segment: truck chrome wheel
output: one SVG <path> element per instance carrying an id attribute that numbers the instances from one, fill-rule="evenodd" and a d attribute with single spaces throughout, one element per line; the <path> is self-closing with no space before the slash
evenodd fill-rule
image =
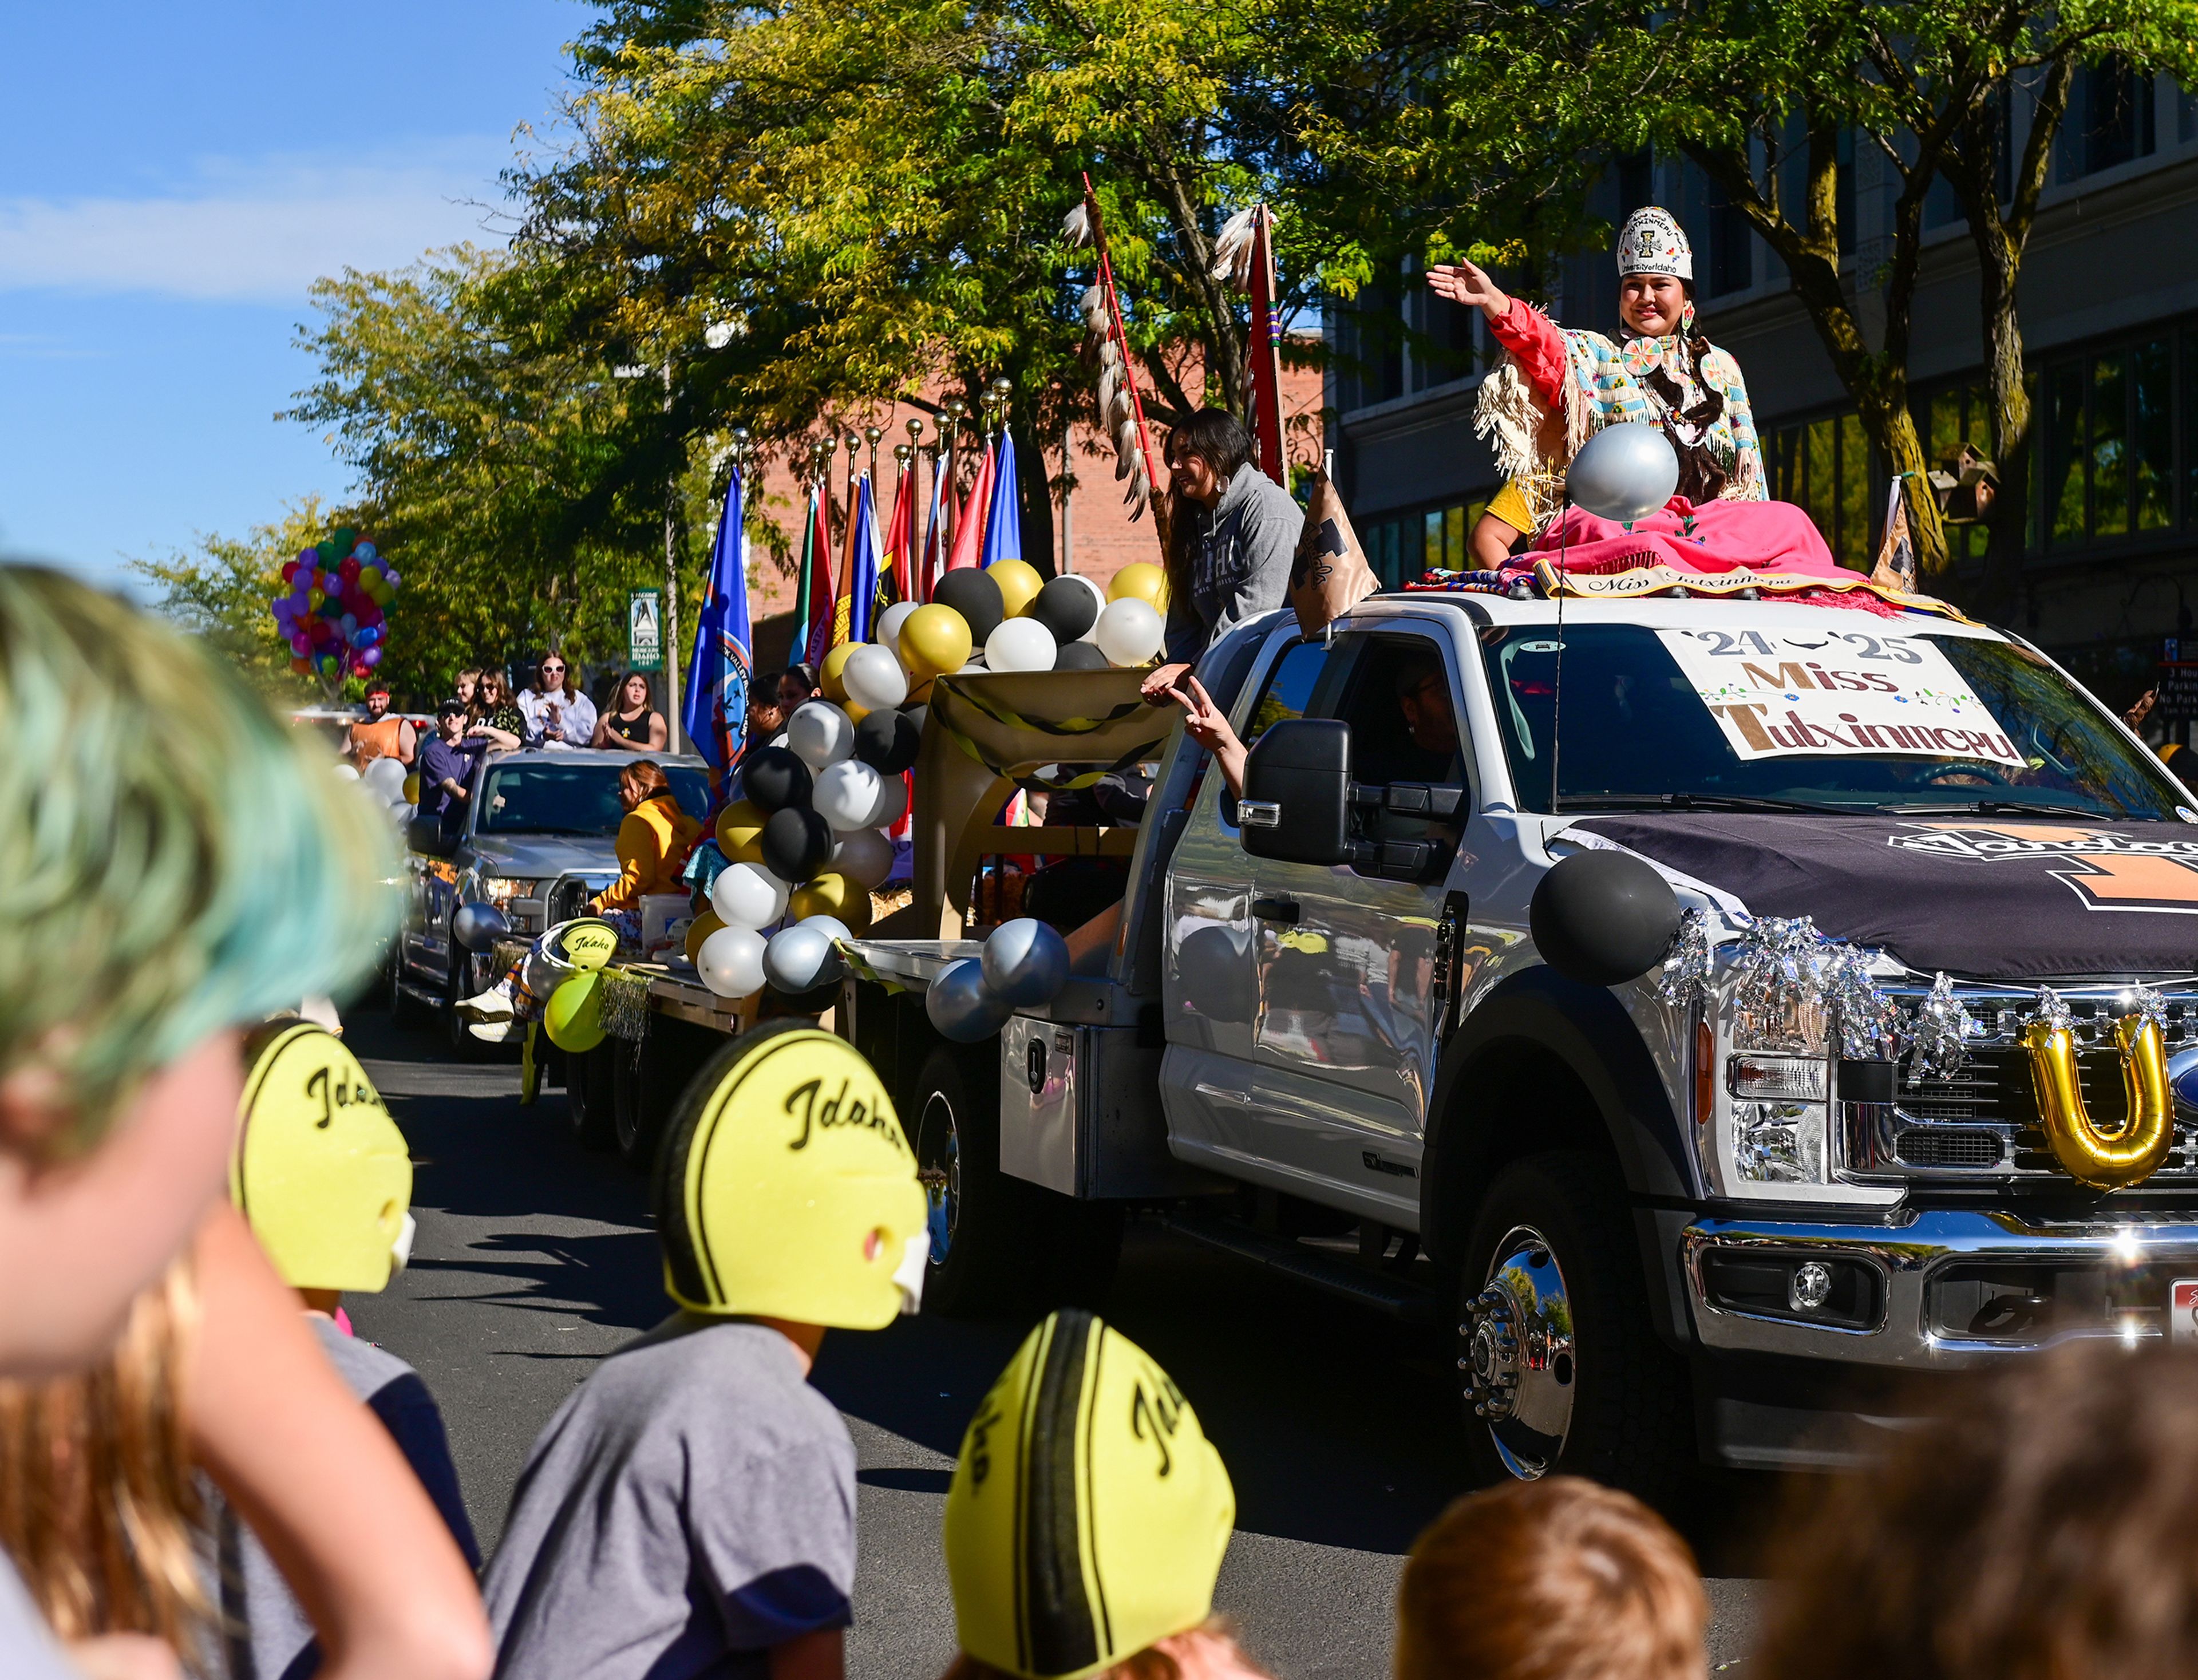
<path id="1" fill-rule="evenodd" d="M 1510 1474 L 1522 1479 L 1538 1479 L 1555 1465 L 1571 1428 L 1575 1391 L 1573 1315 L 1565 1281 L 1549 1241 L 1531 1226 L 1515 1226 L 1495 1247 L 1486 1288 L 1468 1303 L 1458 1332 L 1465 1347 L 1460 1362 L 1471 1414 L 1486 1425 L 1496 1452 Z"/>
<path id="2" fill-rule="evenodd" d="M 961 1201 L 960 1140 L 953 1109 L 944 1091 L 933 1090 L 925 1106 L 917 1128 L 918 1177 L 927 1198 L 930 1264 L 942 1264 L 951 1253 Z"/>

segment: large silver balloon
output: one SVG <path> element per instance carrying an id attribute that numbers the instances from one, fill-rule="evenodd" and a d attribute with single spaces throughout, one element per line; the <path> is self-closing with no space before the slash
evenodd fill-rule
<path id="1" fill-rule="evenodd" d="M 931 1024 L 945 1037 L 957 1043 L 975 1043 L 996 1036 L 1012 1014 L 1010 1006 L 986 986 L 980 959 L 963 957 L 948 964 L 933 978 L 926 993 L 926 1011 Z"/>
<path id="2" fill-rule="evenodd" d="M 1051 926 L 1031 918 L 1018 918 L 1002 924 L 986 941 L 980 959 L 986 987 L 1015 1009 L 1031 1009 L 1048 1004 L 1060 993 L 1069 978 L 1070 957 L 1065 940 Z"/>
<path id="3" fill-rule="evenodd" d="M 1677 453 L 1660 427 L 1635 421 L 1607 426 L 1587 440 L 1571 462 L 1567 481 L 1571 503 L 1600 517 L 1625 524 L 1640 520 L 1663 508 L 1678 488 L 1679 465 Z"/>
<path id="4" fill-rule="evenodd" d="M 811 918 L 771 935 L 765 946 L 762 962 L 766 980 L 775 990 L 789 994 L 800 994 L 840 980 L 846 972 L 829 930 L 814 924 L 826 918 Z"/>
<path id="5" fill-rule="evenodd" d="M 462 904 L 452 917 L 452 935 L 460 946 L 469 952 L 483 955 L 491 950 L 498 940 L 510 938 L 510 924 L 503 911 L 490 903 L 477 901 Z"/>

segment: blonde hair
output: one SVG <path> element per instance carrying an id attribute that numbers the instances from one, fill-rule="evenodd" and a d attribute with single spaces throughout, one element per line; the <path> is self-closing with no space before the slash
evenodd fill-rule
<path id="1" fill-rule="evenodd" d="M 1445 1680 L 1468 1674 L 1478 1680 L 1697 1680 L 1706 1671 L 1707 1599 L 1693 1556 L 1682 1538 L 1647 1506 L 1630 1496 L 1577 1477 L 1560 1476 L 1531 1483 L 1509 1483 L 1457 1500 L 1415 1543 L 1399 1585 L 1396 1680 Z"/>
<path id="2" fill-rule="evenodd" d="M 215 1614 L 198 1567 L 193 1534 L 201 1518 L 182 1401 L 183 1375 L 198 1318 L 198 1300 L 188 1261 L 180 1260 L 134 1304 L 125 1333 L 104 1363 L 87 1372 L 40 1382 L 0 1381 L 0 1541 L 46 1621 L 63 1640 L 118 1632 L 153 1635 L 187 1658 L 215 1628 Z"/>

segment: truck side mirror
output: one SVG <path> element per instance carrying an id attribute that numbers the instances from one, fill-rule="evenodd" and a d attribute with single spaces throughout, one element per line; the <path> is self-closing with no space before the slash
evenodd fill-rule
<path id="1" fill-rule="evenodd" d="M 1244 849 L 1255 857 L 1323 866 L 1351 863 L 1354 854 L 1348 831 L 1351 785 L 1351 742 L 1348 725 L 1340 719 L 1289 719 L 1271 724 L 1248 753 L 1242 794 L 1238 803 L 1238 821 Z"/>
<path id="2" fill-rule="evenodd" d="M 1530 904 L 1530 931 L 1543 961 L 1570 980 L 1594 986 L 1608 986 L 1638 978 L 1662 960 L 1682 921 L 1679 904 L 1669 882 L 1647 863 L 1626 852 L 1590 851 L 1573 854 L 1557 862 L 1536 887 Z"/>

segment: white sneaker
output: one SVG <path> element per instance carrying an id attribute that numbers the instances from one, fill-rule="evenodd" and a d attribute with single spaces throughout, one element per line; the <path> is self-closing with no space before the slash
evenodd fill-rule
<path id="1" fill-rule="evenodd" d="M 474 1038 L 486 1043 L 501 1043 L 508 1041 L 519 1026 L 519 1023 L 508 1016 L 500 1020 L 476 1022 L 468 1025 L 468 1031 Z"/>
<path id="2" fill-rule="evenodd" d="M 510 1022 L 515 1014 L 514 1002 L 504 983 L 499 982 L 497 985 L 474 997 L 460 1001 L 453 1007 L 460 1018 L 469 1022 Z"/>

